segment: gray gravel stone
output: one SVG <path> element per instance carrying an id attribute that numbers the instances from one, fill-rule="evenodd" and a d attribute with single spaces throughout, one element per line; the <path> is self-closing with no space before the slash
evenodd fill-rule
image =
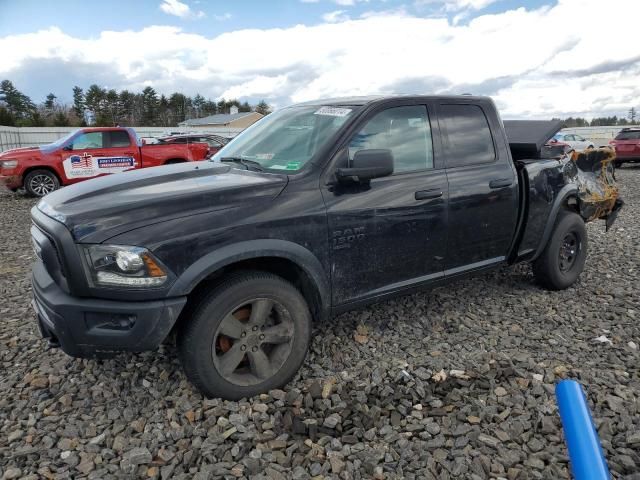
<path id="1" fill-rule="evenodd" d="M 152 456 L 148 449 L 144 447 L 136 447 L 129 451 L 125 455 L 125 459 L 129 461 L 132 465 L 146 464 L 151 462 Z"/>
<path id="2" fill-rule="evenodd" d="M 638 478 L 640 437 L 640 289 L 640 167 L 626 166 L 616 172 L 626 204 L 609 234 L 601 223 L 589 224 L 589 258 L 578 284 L 561 292 L 546 292 L 535 285 L 529 265 L 506 268 L 442 288 L 382 303 L 316 324 L 307 359 L 299 374 L 285 388 L 239 402 L 205 399 L 184 379 L 173 344 L 163 345 L 158 351 L 103 360 L 74 360 L 58 350 L 48 350 L 35 325 L 28 274 L 31 261 L 29 209 L 37 202 L 23 195 L 0 194 L 0 382 L 0 478 L 86 478 L 95 479 L 141 478 L 182 479 L 194 478 L 319 479 L 464 479 L 505 478 L 512 480 L 571 477 L 554 394 L 554 383 L 563 378 L 577 378 L 584 386 L 614 479 Z M 353 332 L 366 326 L 366 343 L 355 342 Z M 592 341 L 604 335 L 612 344 Z"/>

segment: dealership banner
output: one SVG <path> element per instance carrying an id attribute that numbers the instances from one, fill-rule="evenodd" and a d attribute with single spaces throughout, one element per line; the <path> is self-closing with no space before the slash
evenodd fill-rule
<path id="1" fill-rule="evenodd" d="M 71 155 L 63 161 L 63 167 L 67 178 L 86 178 L 104 174 L 108 174 L 117 173 L 132 169 L 136 167 L 136 163 L 134 157 L 124 156 L 98 157 L 85 153 L 80 155 Z"/>

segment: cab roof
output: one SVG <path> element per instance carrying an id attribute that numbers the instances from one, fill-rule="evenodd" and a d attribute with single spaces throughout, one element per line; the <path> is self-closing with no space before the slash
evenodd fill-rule
<path id="1" fill-rule="evenodd" d="M 319 99 L 295 104 L 295 106 L 311 106 L 316 105 L 320 106 L 339 105 L 363 106 L 371 103 L 388 100 L 399 99 L 443 100 L 458 100 L 462 99 L 475 101 L 480 100 L 486 100 L 487 97 L 474 96 L 465 94 L 461 95 L 432 95 L 402 94 L 394 95 L 377 95 L 363 96 L 339 97 L 324 99 Z"/>

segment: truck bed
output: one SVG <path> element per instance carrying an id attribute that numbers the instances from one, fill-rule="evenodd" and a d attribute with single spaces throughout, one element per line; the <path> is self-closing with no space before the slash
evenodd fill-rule
<path id="1" fill-rule="evenodd" d="M 531 120 L 505 120 L 503 123 L 510 147 L 513 160 L 538 159 L 542 148 L 548 140 L 554 136 L 562 127 L 562 121 L 558 120 L 545 121 Z"/>
<path id="2" fill-rule="evenodd" d="M 575 196 L 570 201 L 569 206 L 575 209 L 586 222 L 598 219 L 605 219 L 607 231 L 624 203 L 618 197 L 618 189 L 615 183 L 613 162 L 615 158 L 615 150 L 608 148 L 600 148 L 579 152 L 573 151 L 556 159 L 541 159 L 540 154 L 543 145 L 560 129 L 561 121 L 503 121 L 514 162 L 517 170 L 520 193 L 520 215 L 516 237 L 510 260 L 515 261 L 535 257 L 546 243 L 545 238 L 550 227 L 546 222 L 549 217 L 555 217 L 554 209 L 563 203 L 557 201 L 559 197 Z"/>

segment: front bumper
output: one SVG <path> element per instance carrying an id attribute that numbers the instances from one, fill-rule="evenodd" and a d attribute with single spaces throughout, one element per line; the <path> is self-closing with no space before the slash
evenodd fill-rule
<path id="1" fill-rule="evenodd" d="M 11 190 L 15 190 L 23 186 L 23 177 L 20 175 L 4 175 L 0 174 L 0 185 Z"/>
<path id="2" fill-rule="evenodd" d="M 157 348 L 170 332 L 186 302 L 186 296 L 162 300 L 144 301 L 122 301 L 75 297 L 66 293 L 54 282 L 41 261 L 37 261 L 33 266 L 32 281 L 34 297 L 32 303 L 36 313 L 40 333 L 54 346 L 58 346 L 67 354 L 76 357 L 93 357 L 123 351 L 138 352 Z"/>

